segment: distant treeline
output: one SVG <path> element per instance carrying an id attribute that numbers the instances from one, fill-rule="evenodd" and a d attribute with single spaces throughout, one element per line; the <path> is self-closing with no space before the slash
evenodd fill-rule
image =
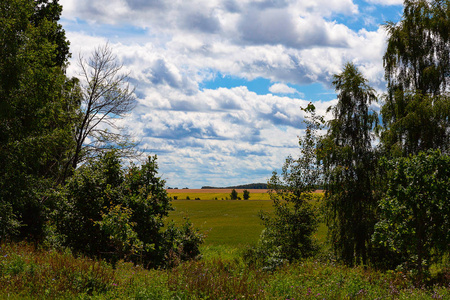
<path id="1" fill-rule="evenodd" d="M 207 186 L 203 186 L 202 189 L 267 189 L 268 187 L 269 186 L 265 183 L 251 183 L 253 184 L 248 184 L 235 186 L 225 187 L 217 187 Z"/>

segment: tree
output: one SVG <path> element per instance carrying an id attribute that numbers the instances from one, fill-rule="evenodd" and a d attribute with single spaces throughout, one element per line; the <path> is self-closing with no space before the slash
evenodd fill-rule
<path id="1" fill-rule="evenodd" d="M 407 269 L 417 269 L 420 281 L 430 265 L 450 250 L 450 195 L 448 191 L 450 184 L 450 157 L 438 150 L 418 153 L 418 155 L 389 160 L 385 159 L 383 163 L 388 171 L 387 176 L 387 190 L 380 203 L 381 215 L 374 234 L 374 241 L 388 247 L 402 256 L 403 267 Z"/>
<path id="2" fill-rule="evenodd" d="M 450 10 L 448 1 L 436 0 L 405 0 L 403 18 L 398 24 L 388 23 L 386 27 L 389 38 L 386 52 L 384 56 L 385 75 L 388 85 L 388 90 L 382 110 L 383 121 L 385 129 L 382 133 L 381 140 L 386 152 L 394 156 L 405 156 L 429 149 L 440 149 L 447 152 L 450 143 L 449 130 L 450 102 L 448 98 L 448 89 L 450 69 L 450 37 L 448 29 L 450 25 Z"/>
<path id="3" fill-rule="evenodd" d="M 248 190 L 244 190 L 243 193 L 243 198 L 244 200 L 248 200 L 250 197 L 250 192 Z"/>
<path id="4" fill-rule="evenodd" d="M 300 150 L 300 158 L 287 157 L 280 177 L 275 171 L 268 183 L 270 194 L 274 209 L 273 214 L 261 213 L 260 217 L 265 227 L 257 245 L 253 256 L 255 260 L 260 261 L 265 268 L 274 268 L 286 261 L 293 261 L 305 258 L 313 254 L 316 249 L 315 242 L 312 235 L 316 231 L 318 224 L 317 213 L 311 203 L 313 192 L 320 181 L 321 169 L 316 160 L 316 147 L 319 140 L 318 134 L 322 127 L 323 119 L 315 114 L 315 106 L 310 103 L 304 111 L 311 114 L 311 118 L 307 122 L 306 135 L 299 140 Z"/>
<path id="5" fill-rule="evenodd" d="M 79 163 L 90 157 L 95 157 L 111 149 L 115 149 L 119 151 L 121 156 L 128 156 L 135 153 L 135 143 L 132 142 L 130 136 L 120 131 L 123 129 L 118 126 L 117 119 L 123 117 L 134 108 L 135 104 L 134 90 L 130 86 L 128 82 L 128 75 L 121 72 L 122 66 L 117 61 L 117 57 L 113 55 L 112 50 L 108 44 L 95 49 L 89 59 L 87 60 L 80 56 L 79 60 L 79 64 L 81 68 L 81 81 L 80 86 L 81 106 L 79 118 L 75 134 L 76 145 L 71 164 L 72 168 L 75 169 Z"/>
<path id="6" fill-rule="evenodd" d="M 0 68 L 0 166 L 0 203 L 9 203 L 6 210 L 11 212 L 10 219 L 22 224 L 18 233 L 21 238 L 27 237 L 38 240 L 43 234 L 42 230 L 46 217 L 46 204 L 47 194 L 63 177 L 64 166 L 70 158 L 70 152 L 74 144 L 72 136 L 75 120 L 75 112 L 79 104 L 69 96 L 73 82 L 65 77 L 65 69 L 69 55 L 69 44 L 65 37 L 64 29 L 58 23 L 62 7 L 55 1 L 12 0 L 0 2 Z"/>
<path id="7" fill-rule="evenodd" d="M 233 200 L 237 200 L 238 198 L 238 194 L 236 190 L 234 188 L 230 194 L 230 199 Z"/>
<path id="8" fill-rule="evenodd" d="M 338 92 L 338 102 L 336 106 L 328 108 L 333 112 L 333 119 L 328 122 L 328 128 L 326 136 L 322 138 L 318 153 L 318 157 L 323 161 L 324 177 L 326 219 L 329 230 L 329 236 L 336 254 L 346 263 L 350 265 L 357 263 L 367 264 L 370 241 L 375 221 L 376 202 L 373 195 L 376 164 L 376 159 L 371 143 L 373 138 L 372 131 L 376 123 L 377 117 L 376 113 L 369 111 L 369 105 L 376 100 L 375 91 L 367 85 L 367 81 L 352 63 L 346 63 L 342 73 L 334 76 L 333 84 Z"/>

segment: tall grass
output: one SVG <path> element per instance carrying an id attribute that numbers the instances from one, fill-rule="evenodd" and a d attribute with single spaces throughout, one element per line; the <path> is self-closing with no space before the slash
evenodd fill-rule
<path id="1" fill-rule="evenodd" d="M 350 268 L 332 262 L 312 259 L 299 263 L 284 266 L 274 272 L 266 272 L 244 264 L 239 255 L 239 250 L 233 251 L 228 246 L 212 246 L 202 249 L 206 252 L 203 260 L 186 262 L 170 270 L 147 270 L 129 263 L 119 262 L 116 269 L 98 261 L 75 257 L 69 253 L 39 250 L 27 244 L 3 244 L 0 249 L 0 299 L 192 299 L 382 299 L 450 299 L 450 270 L 447 268 L 440 280 L 426 287 L 416 287 L 412 279 L 400 272 L 382 272 L 360 267 Z M 223 256 L 218 255 L 221 249 L 230 253 Z"/>
<path id="2" fill-rule="evenodd" d="M 44 298 L 42 299 L 65 297 L 65 298 L 81 294 L 91 295 L 106 292 L 111 288 L 111 283 L 114 279 L 114 273 L 111 267 L 107 264 L 101 261 L 95 261 L 85 258 L 75 258 L 72 254 L 53 251 L 36 250 L 34 246 L 23 243 L 2 243 L 0 249 L 0 278 L 1 294 L 6 295 L 12 294 L 19 295 L 33 295 L 33 298 Z"/>

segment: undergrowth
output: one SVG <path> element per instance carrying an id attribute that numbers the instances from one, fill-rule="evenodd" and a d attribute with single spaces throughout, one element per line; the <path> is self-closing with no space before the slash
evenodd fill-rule
<path id="1" fill-rule="evenodd" d="M 295 264 L 285 265 L 272 272 L 263 271 L 259 268 L 249 266 L 242 261 L 237 250 L 234 255 L 227 254 L 222 257 L 216 253 L 212 255 L 205 254 L 202 260 L 185 262 L 171 269 L 147 270 L 129 263 L 119 262 L 114 269 L 106 263 L 55 251 L 39 250 L 28 244 L 2 243 L 0 250 L 0 299 L 9 299 L 290 299 L 450 299 L 450 270 L 444 269 L 438 280 L 427 286 L 416 286 L 413 279 L 406 274 L 393 271 L 383 272 L 361 267 L 351 268 L 332 262 L 315 259 L 311 259 Z"/>

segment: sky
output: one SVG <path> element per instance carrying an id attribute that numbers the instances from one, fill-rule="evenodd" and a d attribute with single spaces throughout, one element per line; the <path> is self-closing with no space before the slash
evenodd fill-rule
<path id="1" fill-rule="evenodd" d="M 63 10 L 61 22 L 70 42 L 72 56 L 68 70 L 68 76 L 79 76 L 78 57 L 88 57 L 95 48 L 108 43 L 135 88 L 137 106 L 118 123 L 139 142 L 139 148 L 146 155 L 158 155 L 159 174 L 166 182 L 166 187 L 197 188 L 204 186 L 228 186 L 252 183 L 267 182 L 273 171 L 279 171 L 288 155 L 299 156 L 298 140 L 304 133 L 304 114 L 300 109 L 312 101 L 320 115 L 325 115 L 328 107 L 336 104 L 336 93 L 331 84 L 333 75 L 341 73 L 345 63 L 352 61 L 381 96 L 385 89 L 384 72 L 382 59 L 386 46 L 387 35 L 382 25 L 387 21 L 399 22 L 402 12 L 402 0 L 125 0 L 60 0 Z M 378 110 L 381 103 L 374 103 L 371 108 Z"/>

